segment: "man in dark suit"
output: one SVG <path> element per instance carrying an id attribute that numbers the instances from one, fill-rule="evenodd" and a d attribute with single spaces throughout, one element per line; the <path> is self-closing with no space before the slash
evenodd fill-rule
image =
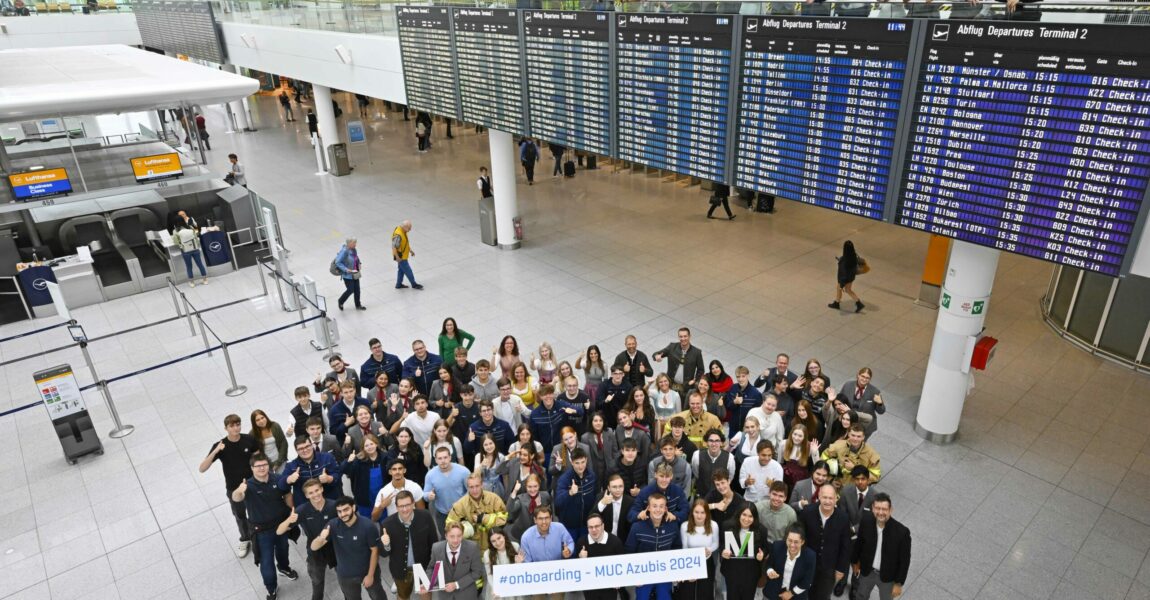
<path id="1" fill-rule="evenodd" d="M 789 370 L 789 356 L 784 353 L 777 354 L 775 366 L 765 370 L 753 383 L 754 387 L 763 388 L 764 395 L 770 391 L 770 387 L 764 388 L 773 382 L 775 376 L 780 375 L 784 377 L 788 385 L 793 384 L 797 379 L 798 375 Z"/>
<path id="2" fill-rule="evenodd" d="M 813 582 L 816 569 L 816 556 L 814 551 L 804 546 L 805 535 L 802 527 L 792 523 L 787 530 L 785 538 L 774 542 L 767 564 L 767 581 L 763 589 L 764 600 L 807 600 Z"/>
<path id="3" fill-rule="evenodd" d="M 819 487 L 830 480 L 828 464 L 824 461 L 817 461 L 812 469 L 810 478 L 796 482 L 788 502 L 798 514 L 808 505 L 817 503 L 817 491 Z"/>
<path id="4" fill-rule="evenodd" d="M 627 517 L 631 510 L 634 499 L 626 490 L 622 476 L 616 473 L 609 476 L 604 496 L 600 499 L 595 509 L 603 522 L 605 531 L 616 536 L 622 541 L 629 533 L 631 524 Z"/>
<path id="5" fill-rule="evenodd" d="M 437 591 L 436 599 L 457 600 L 479 600 L 480 596 L 479 586 L 483 582 L 485 571 L 481 558 L 479 546 L 474 542 L 464 539 L 463 525 L 458 521 L 449 523 L 445 527 L 445 540 L 434 543 L 431 552 L 431 564 L 438 562 L 442 564 L 445 585 L 443 589 Z M 421 586 L 420 593 L 426 593 L 426 589 Z"/>
<path id="6" fill-rule="evenodd" d="M 852 558 L 854 576 L 860 581 L 857 598 L 868 599 L 874 586 L 879 588 L 880 600 L 892 600 L 900 596 L 907 576 L 911 557 L 911 535 L 908 528 L 891 517 L 891 499 L 886 493 L 876 493 L 870 511 L 862 516 Z"/>
<path id="7" fill-rule="evenodd" d="M 617 355 L 612 366 L 621 366 L 631 386 L 646 386 L 648 377 L 654 377 L 653 369 L 645 353 L 637 349 L 637 338 L 633 335 L 627 335 L 625 339 L 625 350 Z"/>
<path id="8" fill-rule="evenodd" d="M 861 465 L 857 465 L 851 470 L 852 483 L 844 487 L 840 495 L 838 503 L 839 508 L 845 512 L 851 525 L 852 540 L 857 538 L 859 524 L 862 516 L 870 511 L 875 498 L 876 492 L 870 486 L 870 474 L 868 469 Z M 835 596 L 842 595 L 846 581 L 845 577 L 835 586 Z M 852 594 L 858 588 L 859 580 L 857 576 L 852 578 L 851 584 Z"/>
<path id="9" fill-rule="evenodd" d="M 414 564 L 426 565 L 430 564 L 432 547 L 438 540 L 434 521 L 428 510 L 416 509 L 414 497 L 410 491 L 404 490 L 397 493 L 395 501 L 396 513 L 383 520 L 381 539 L 383 546 L 382 556 L 388 556 L 388 565 L 397 589 L 397 596 L 402 600 L 407 600 L 412 596 L 414 581 L 412 568 Z"/>
<path id="10" fill-rule="evenodd" d="M 690 343 L 691 336 L 689 328 L 683 327 L 678 330 L 678 343 L 671 342 L 668 346 L 652 355 L 656 362 L 661 362 L 664 358 L 668 358 L 667 375 L 672 383 L 672 388 L 679 392 L 680 396 L 684 396 L 687 389 L 694 389 L 698 379 L 705 373 L 702 351 Z"/>
<path id="11" fill-rule="evenodd" d="M 624 554 L 623 542 L 620 538 L 606 530 L 604 518 L 597 513 L 591 513 L 586 521 L 587 534 L 579 538 L 576 543 L 576 555 L 580 558 L 612 556 Z M 614 588 L 594 590 L 584 590 L 583 595 L 586 600 L 613 600 L 617 599 L 618 591 Z"/>
<path id="12" fill-rule="evenodd" d="M 799 521 L 803 526 L 806 533 L 807 544 L 815 553 L 817 558 L 815 575 L 810 594 L 811 600 L 829 600 L 836 583 L 845 577 L 851 556 L 851 530 L 849 520 L 845 512 L 837 508 L 837 495 L 833 485 L 826 483 L 818 489 L 818 503 L 808 505 L 800 512 Z"/>

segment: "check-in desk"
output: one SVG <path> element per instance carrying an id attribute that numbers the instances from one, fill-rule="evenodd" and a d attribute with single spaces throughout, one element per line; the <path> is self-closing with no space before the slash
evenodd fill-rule
<path id="1" fill-rule="evenodd" d="M 234 270 L 232 258 L 233 249 L 226 233 L 213 227 L 205 227 L 200 234 L 201 260 L 209 277 L 224 275 Z M 187 281 L 187 271 L 184 263 L 182 251 L 169 234 L 165 231 L 149 232 L 149 236 L 154 236 L 167 251 L 172 279 L 177 283 Z M 200 277 L 198 268 L 193 261 L 192 268 L 194 278 Z"/>
<path id="2" fill-rule="evenodd" d="M 34 317 L 38 318 L 55 315 L 56 311 L 47 283 L 57 283 L 66 306 L 73 308 L 99 303 L 105 300 L 94 266 L 94 261 L 88 256 L 73 255 L 46 261 L 31 263 L 21 263 L 17 265 L 19 283 L 27 304 Z"/>

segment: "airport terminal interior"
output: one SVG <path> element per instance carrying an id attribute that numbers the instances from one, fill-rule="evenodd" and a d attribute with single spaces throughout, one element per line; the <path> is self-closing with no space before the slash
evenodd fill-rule
<path id="1" fill-rule="evenodd" d="M 223 175 L 234 152 L 244 166 L 249 187 L 274 203 L 292 272 L 313 277 L 339 327 L 338 351 L 356 368 L 368 357 L 368 339 L 380 338 L 386 352 L 407 359 L 413 339 L 425 340 L 431 349 L 446 316 L 476 337 L 470 360 L 485 358 L 507 333 L 515 336 L 526 355 L 547 341 L 560 359 L 573 361 L 592 343 L 613 357 L 631 334 L 648 355 L 674 341 L 679 327 L 688 326 L 705 359 L 760 373 L 785 351 L 795 372 L 817 357 L 835 387 L 868 366 L 888 408 L 869 442 L 881 455 L 880 490 L 891 495 L 893 516 L 911 529 L 914 550 L 903 598 L 912 600 L 1150 598 L 1150 376 L 1080 350 L 1044 323 L 1041 309 L 1055 265 L 1002 252 L 986 317 L 987 333 L 1001 340 L 991 365 L 974 375 L 954 443 L 926 442 L 914 428 L 938 311 L 917 303 L 929 234 L 781 199 L 773 214 L 759 213 L 733 202 L 734 220 L 706 218 L 708 193 L 680 178 L 633 170 L 608 159 L 572 178 L 553 176 L 546 148 L 531 187 L 518 168 L 516 181 L 494 180 L 493 186 L 517 186 L 523 247 L 506 251 L 480 242 L 478 167 L 491 165 L 488 134 L 456 121 L 451 140 L 437 119 L 429 152 L 417 152 L 414 124 L 376 98 L 366 111 L 366 143 L 348 147 L 351 176 L 319 175 L 305 120 L 285 122 L 275 95 L 249 97 L 253 132 L 231 132 L 223 105 L 202 107 L 212 142 L 206 167 Z M 259 568 L 233 554 L 236 532 L 218 466 L 201 475 L 196 467 L 223 432 L 223 418 L 260 409 L 287 427 L 294 389 L 329 371 L 311 322 L 229 346 L 236 381 L 248 391 L 235 397 L 220 350 L 109 384 L 121 421 L 136 428 L 127 438 L 111 439 L 112 417 L 96 389 L 84 394 L 105 452 L 68 464 L 42 407 L 0 415 L 0 436 L 10 457 L 0 469 L 0 599 L 246 599 L 265 597 Z M 165 287 L 73 309 L 99 374 L 108 379 L 200 351 L 206 340 L 182 317 Z M 203 314 L 214 335 L 233 341 L 295 322 L 299 314 L 283 310 L 274 285 L 265 293 L 260 267 L 248 267 L 177 287 L 197 309 L 230 304 Z M 6 340 L 0 347 L 0 413 L 37 401 L 34 371 L 70 363 L 83 386 L 93 381 L 65 328 Z M 329 264 L 347 237 L 358 238 L 365 311 L 335 309 L 342 282 L 328 273 Z M 865 310 L 831 310 L 837 261 L 848 239 L 873 268 L 854 283 Z M 403 220 L 411 220 L 412 267 L 424 290 L 396 289 L 390 234 Z M 280 580 L 279 599 L 310 598 L 302 543 L 291 543 L 291 563 L 301 574 L 299 581 Z M 3 339 L 58 323 L 57 316 L 0 325 Z M 352 93 L 333 94 L 347 116 L 360 110 Z M 343 597 L 329 574 L 327 598 Z M 111 337 L 100 336 L 164 321 Z"/>

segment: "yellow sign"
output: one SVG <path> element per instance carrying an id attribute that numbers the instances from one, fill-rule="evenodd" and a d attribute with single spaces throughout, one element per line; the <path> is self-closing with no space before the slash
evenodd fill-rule
<path id="1" fill-rule="evenodd" d="M 170 153 L 130 159 L 136 181 L 141 182 L 177 176 L 184 174 L 178 153 Z"/>
<path id="2" fill-rule="evenodd" d="M 55 169 L 47 169 L 24 173 L 17 174 L 13 174 L 9 176 L 10 183 L 14 186 L 23 186 L 41 184 L 68 179 L 65 168 L 57 168 Z"/>
<path id="3" fill-rule="evenodd" d="M 65 168 L 54 168 L 14 174 L 10 174 L 8 178 L 15 196 L 17 200 L 25 201 L 43 197 L 69 193 L 73 191 Z"/>

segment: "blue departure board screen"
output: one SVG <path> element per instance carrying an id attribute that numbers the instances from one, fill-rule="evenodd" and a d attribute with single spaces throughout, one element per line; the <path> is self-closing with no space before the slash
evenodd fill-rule
<path id="1" fill-rule="evenodd" d="M 907 65 L 912 26 L 909 21 L 870 19 L 830 19 L 747 16 L 743 21 L 735 183 L 739 187 L 879 220 L 883 218 L 895 145 L 895 136 Z"/>
<path id="2" fill-rule="evenodd" d="M 458 119 L 455 72 L 453 64 L 449 9 L 444 7 L 422 6 L 397 6 L 396 10 L 407 102 L 413 108 Z"/>
<path id="3" fill-rule="evenodd" d="M 455 8 L 453 12 L 463 120 L 513 134 L 524 133 L 523 74 L 517 10 L 511 9 Z"/>
<path id="4" fill-rule="evenodd" d="M 566 146 L 604 155 L 610 154 L 610 47 L 609 29 L 611 14 L 603 12 L 524 10 L 523 17 L 529 86 L 528 91 L 529 134 Z"/>
<path id="5" fill-rule="evenodd" d="M 966 241 L 1113 276 L 1121 273 L 1150 180 L 1150 48 L 1145 30 L 1101 25 L 1041 24 L 930 21 L 928 28 L 896 220 L 899 224 Z"/>
<path id="6" fill-rule="evenodd" d="M 728 169 L 726 162 L 728 104 L 730 96 L 733 20 L 730 15 L 662 14 L 616 13 L 618 155 L 620 159 L 720 182 L 727 181 Z"/>

